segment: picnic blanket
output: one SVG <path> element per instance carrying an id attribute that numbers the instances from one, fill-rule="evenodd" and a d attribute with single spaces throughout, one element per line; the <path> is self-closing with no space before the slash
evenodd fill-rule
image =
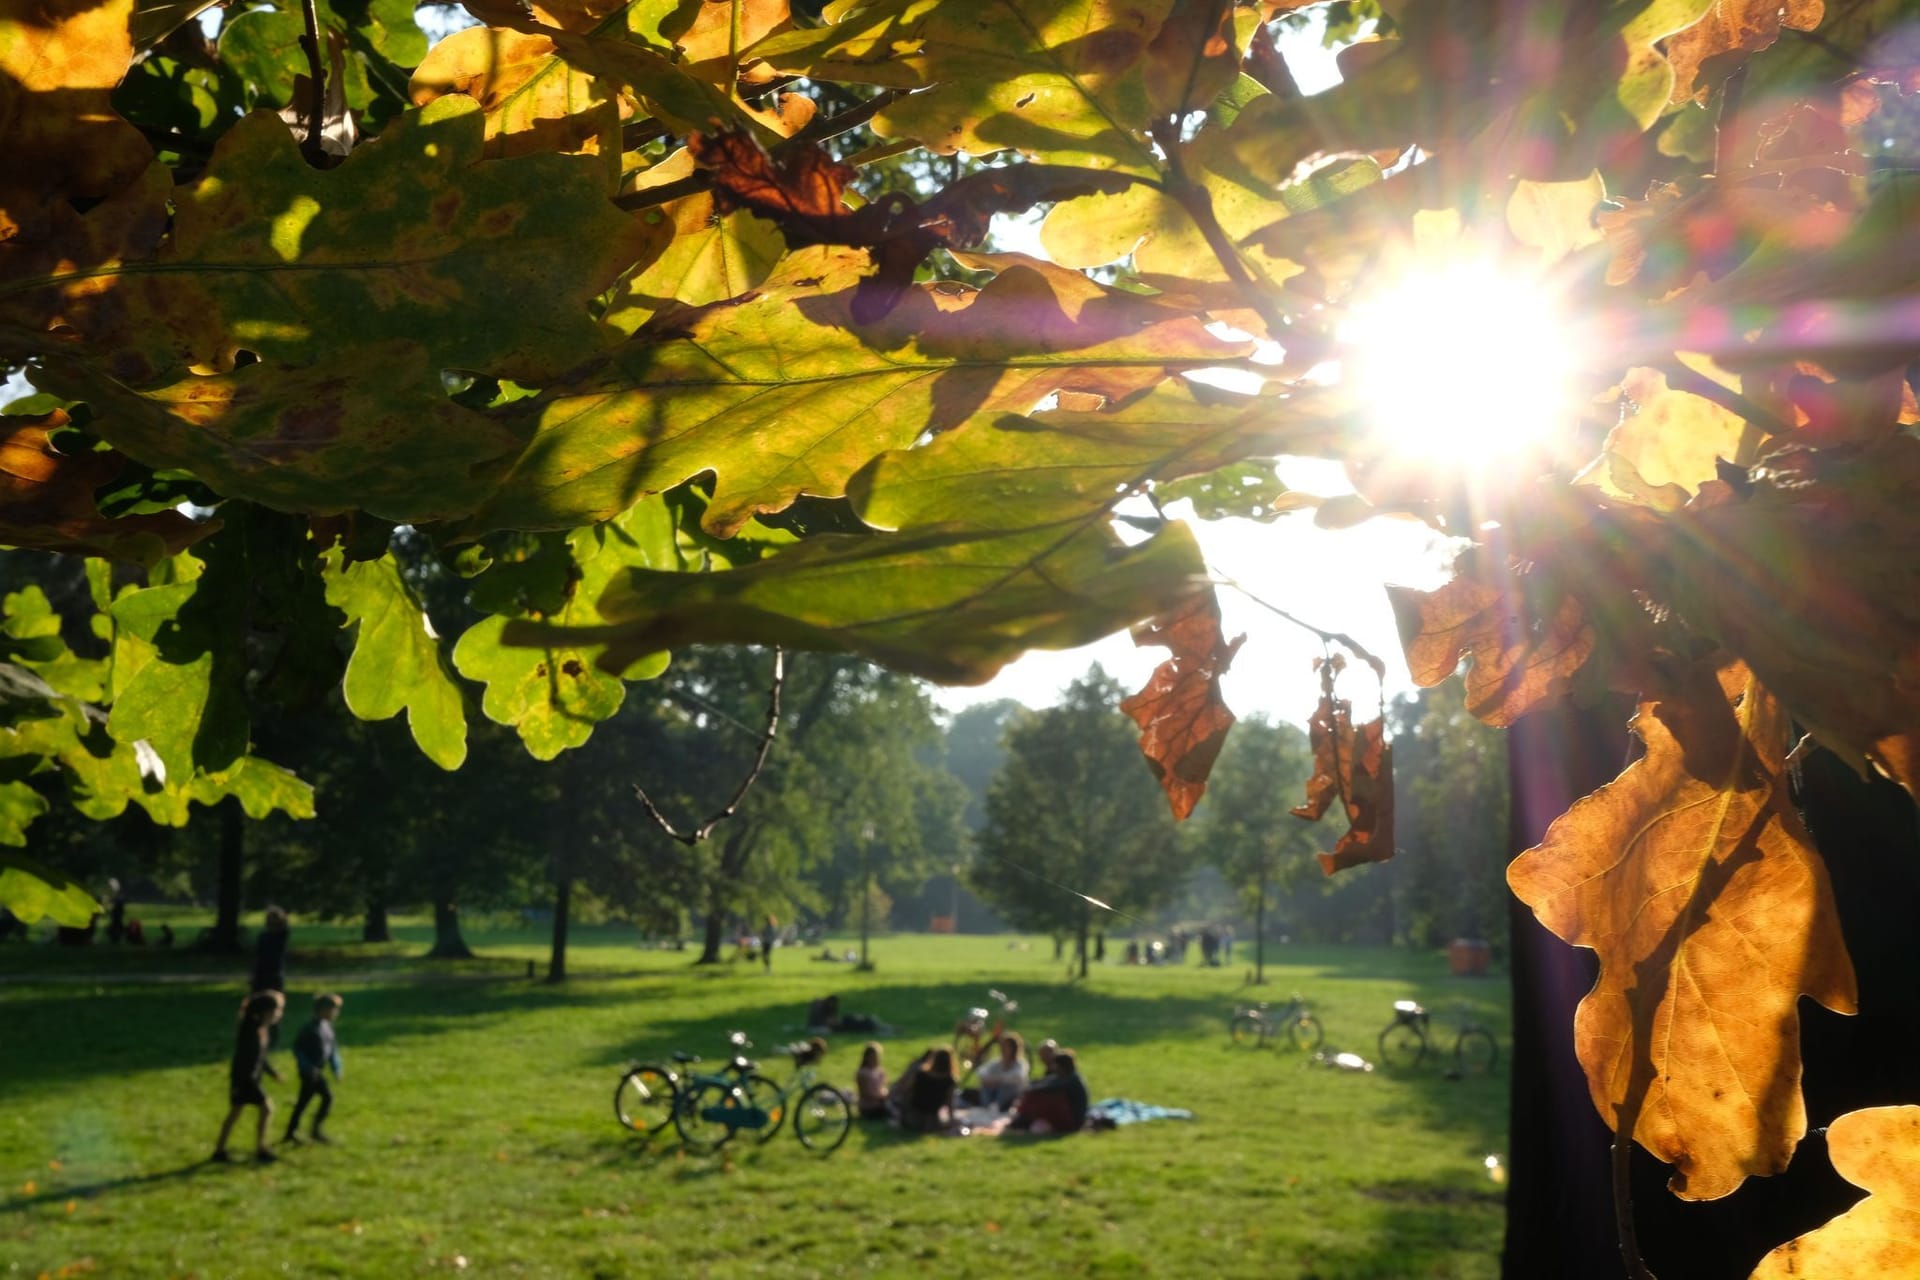
<path id="1" fill-rule="evenodd" d="M 1088 1116 L 1090 1126 L 1097 1116 L 1116 1126 L 1168 1119 L 1192 1120 L 1194 1116 L 1190 1109 L 1165 1107 L 1123 1098 L 1109 1098 L 1094 1103 L 1090 1106 Z"/>

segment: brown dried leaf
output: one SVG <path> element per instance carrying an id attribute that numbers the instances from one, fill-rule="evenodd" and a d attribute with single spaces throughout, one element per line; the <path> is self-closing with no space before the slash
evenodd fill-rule
<path id="1" fill-rule="evenodd" d="M 1488 724 L 1505 727 L 1530 711 L 1564 699 L 1571 678 L 1593 654 L 1597 640 L 1578 601 L 1568 594 L 1545 602 L 1526 599 L 1520 582 L 1511 576 L 1497 584 L 1466 572 L 1432 593 L 1391 585 L 1387 589 L 1399 627 L 1410 671 L 1416 683 L 1429 688 L 1453 675 L 1463 656 L 1471 660 L 1465 674 L 1467 710 Z"/>
<path id="2" fill-rule="evenodd" d="M 1720 0 L 1716 1 L 1701 20 L 1667 40 L 1666 53 L 1674 72 L 1673 101 L 1677 103 L 1706 97 L 1712 87 L 1702 76 L 1703 65 L 1716 58 L 1725 59 L 1724 72 L 1733 70 L 1733 60 L 1725 55 L 1755 53 L 1775 43 L 1784 28 L 1810 32 L 1820 25 L 1824 12 L 1824 0 Z"/>
<path id="3" fill-rule="evenodd" d="M 1137 646 L 1159 645 L 1171 649 L 1172 656 L 1157 667 L 1145 688 L 1120 704 L 1141 729 L 1142 752 L 1166 794 L 1176 819 L 1184 820 L 1204 793 L 1207 779 L 1235 719 L 1220 693 L 1219 679 L 1229 668 L 1245 636 L 1224 641 L 1217 595 L 1210 589 L 1173 610 L 1136 627 L 1131 634 Z"/>
<path id="4" fill-rule="evenodd" d="M 122 464 L 119 455 L 108 453 L 63 454 L 55 448 L 48 434 L 69 421 L 64 410 L 43 415 L 0 417 L 0 544 L 41 550 L 151 562 L 175 553 L 220 527 L 217 521 L 195 522 L 173 512 L 110 519 L 100 513 L 94 501 L 95 489 L 117 476 Z"/>
<path id="5" fill-rule="evenodd" d="M 1350 827 L 1331 852 L 1318 855 L 1324 872 L 1328 875 L 1357 863 L 1387 861 L 1393 856 L 1393 804 L 1391 747 L 1385 740 L 1384 718 L 1377 718 L 1354 729 L 1349 700 L 1333 697 L 1333 680 L 1343 664 L 1338 659 L 1316 663 L 1322 674 L 1322 698 L 1309 723 L 1309 737 L 1314 757 L 1314 772 L 1306 782 L 1307 801 L 1290 812 L 1308 821 L 1319 821 L 1336 797 L 1341 798 Z"/>
<path id="6" fill-rule="evenodd" d="M 1871 1107 L 1837 1117 L 1827 1129 L 1828 1152 L 1836 1170 L 1850 1182 L 1873 1193 L 1824 1225 L 1777 1248 L 1763 1258 L 1750 1280 L 1851 1280 L 1855 1277 L 1908 1277 L 1920 1275 L 1920 1105 Z"/>
<path id="7" fill-rule="evenodd" d="M 1575 1046 L 1602 1118 L 1675 1167 L 1670 1189 L 1686 1199 L 1711 1199 L 1731 1193 L 1747 1177 L 1783 1170 L 1807 1125 L 1801 1096 L 1797 1001 L 1803 993 L 1840 1012 L 1853 1012 L 1857 992 L 1823 863 L 1785 793 L 1783 756 L 1790 722 L 1780 704 L 1742 664 L 1730 660 L 1715 673 L 1701 669 L 1665 697 L 1643 703 L 1633 723 L 1646 752 L 1617 779 L 1576 804 L 1509 868 L 1508 883 L 1551 932 L 1600 954 L 1599 979 L 1576 1013 Z"/>

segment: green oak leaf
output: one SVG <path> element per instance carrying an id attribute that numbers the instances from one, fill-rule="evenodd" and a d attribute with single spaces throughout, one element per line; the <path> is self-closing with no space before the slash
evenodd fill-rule
<path id="1" fill-rule="evenodd" d="M 481 709 L 494 722 L 513 726 L 535 759 L 548 760 L 587 741 L 596 724 L 617 712 L 624 698 L 624 679 L 651 678 L 666 668 L 666 653 L 645 655 L 620 673 L 610 674 L 596 666 L 602 652 L 595 646 L 560 645 L 536 649 L 503 645 L 500 637 L 512 618 L 497 612 L 467 630 L 454 648 L 453 663 L 463 676 L 486 684 Z M 668 570 L 680 566 L 673 515 L 663 497 L 647 499 L 614 520 L 561 537 L 547 534 L 522 561 L 500 558 L 475 584 L 474 601 L 519 594 L 526 605 L 511 616 L 548 619 L 565 628 L 591 627 L 604 623 L 595 603 L 621 569 L 636 566 Z M 507 577 L 504 589 L 489 580 Z"/>
<path id="2" fill-rule="evenodd" d="M 0 903 L 25 923 L 32 924 L 49 915 L 58 925 L 85 928 L 100 909 L 98 902 L 76 881 L 65 874 L 18 855 L 0 852 Z"/>
<path id="3" fill-rule="evenodd" d="M 287 769 L 256 756 L 240 758 L 229 770 L 197 776 L 187 789 L 190 800 L 210 807 L 230 796 L 238 800 L 246 816 L 257 821 L 278 810 L 295 819 L 311 819 L 315 814 L 313 787 Z"/>
<path id="4" fill-rule="evenodd" d="M 14 780 L 0 783 L 0 844 L 22 847 L 27 843 L 26 829 L 49 808 L 46 798 L 25 781 Z"/>
<path id="5" fill-rule="evenodd" d="M 1163 505 L 1182 500 L 1191 500 L 1195 517 L 1204 520 L 1244 518 L 1267 523 L 1289 512 L 1319 505 L 1319 497 L 1290 490 L 1277 474 L 1271 461 L 1238 462 L 1203 474 L 1156 485 L 1155 496 Z"/>
<path id="6" fill-rule="evenodd" d="M 391 551 L 376 560 L 347 563 L 337 544 L 323 556 L 327 601 L 346 614 L 348 624 L 357 630 L 342 689 L 349 709 L 362 720 L 385 720 L 405 709 L 414 740 L 426 756 L 447 771 L 458 768 L 467 755 L 464 701 L 429 619 L 406 584 Z"/>
<path id="7" fill-rule="evenodd" d="M 874 118 L 873 127 L 883 137 L 912 138 L 942 154 L 984 155 L 1010 149 L 1056 162 L 1154 175 L 1160 166 L 1145 132 L 1155 115 L 1146 56 L 1175 0 L 880 0 L 867 4 L 836 4 L 827 9 L 825 26 L 775 35 L 754 45 L 744 54 L 776 70 L 821 78 L 921 90 L 896 100 Z"/>
<path id="8" fill-rule="evenodd" d="M 31 584 L 5 596 L 0 608 L 4 610 L 4 622 L 0 622 L 0 649 L 7 652 L 9 660 L 28 669 L 45 681 L 55 693 L 87 701 L 97 701 L 104 696 L 105 664 L 101 660 L 80 658 L 67 647 L 61 634 L 61 622 L 41 588 Z"/>
<path id="9" fill-rule="evenodd" d="M 620 281 L 610 293 L 605 317 L 607 324 L 629 335 L 658 313 L 684 306 L 696 307 L 737 298 L 762 285 L 787 249 L 777 226 L 743 210 L 720 216 L 710 192 L 700 192 L 639 213 L 640 220 L 671 234 L 659 253 Z M 687 177 L 694 172 L 691 154 L 684 148 L 638 177 L 636 191 Z"/>
<path id="10" fill-rule="evenodd" d="M 537 415 L 539 426 L 494 498 L 471 522 L 477 529 L 573 527 L 624 511 L 643 494 L 665 491 L 706 470 L 716 474 L 705 526 L 724 537 L 757 512 L 781 510 L 802 493 L 839 497 L 851 475 L 877 454 L 955 425 L 976 412 L 1027 409 L 1053 391 L 1080 391 L 1115 399 L 1151 386 L 1182 369 L 1233 363 L 1252 346 L 1218 339 L 1194 316 L 1089 281 L 1080 274 L 1015 256 L 969 259 L 1001 268 L 984 290 L 949 284 L 914 286 L 881 322 L 859 325 L 851 317 L 853 290 L 865 268 L 864 254 L 811 248 L 790 254 L 772 280 L 740 302 L 677 314 L 671 328 L 644 330 L 604 359 L 507 411 Z"/>

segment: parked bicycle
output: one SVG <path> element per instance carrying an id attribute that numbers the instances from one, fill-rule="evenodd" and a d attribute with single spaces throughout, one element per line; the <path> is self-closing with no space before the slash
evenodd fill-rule
<path id="1" fill-rule="evenodd" d="M 1434 1048 L 1430 1014 L 1426 1008 L 1415 1001 L 1403 1000 L 1394 1003 L 1394 1018 L 1379 1035 L 1379 1052 L 1382 1063 L 1390 1067 L 1408 1069 L 1418 1068 Z M 1452 1049 L 1453 1069 L 1461 1075 L 1491 1073 L 1499 1059 L 1497 1043 L 1489 1030 L 1472 1019 L 1471 1007 L 1459 1004 L 1455 1038 Z"/>
<path id="2" fill-rule="evenodd" d="M 743 1032 L 732 1032 L 728 1040 L 735 1053 L 719 1071 L 684 1075 L 658 1064 L 640 1064 L 626 1072 L 615 1092 L 615 1111 L 622 1124 L 649 1136 L 671 1122 L 686 1147 L 697 1154 L 711 1154 L 744 1129 L 754 1133 L 757 1143 L 765 1143 L 779 1130 L 791 1108 L 795 1136 L 807 1148 L 826 1155 L 843 1143 L 852 1126 L 852 1108 L 841 1091 L 819 1081 L 814 1068 L 825 1052 L 825 1042 L 817 1039 L 785 1046 L 797 1070 L 785 1086 L 759 1072 L 758 1064 L 744 1054 L 752 1045 Z M 676 1051 L 672 1058 L 683 1068 L 700 1061 L 699 1055 Z"/>
<path id="3" fill-rule="evenodd" d="M 1252 1044 L 1262 1048 L 1270 1040 L 1284 1035 L 1294 1047 L 1311 1053 L 1324 1042 L 1324 1028 L 1313 1016 L 1307 1002 L 1295 992 L 1286 1005 L 1276 1008 L 1265 1002 L 1237 1007 L 1229 1023 L 1230 1037 L 1235 1044 Z"/>
<path id="4" fill-rule="evenodd" d="M 973 1007 L 957 1022 L 954 1029 L 953 1045 L 963 1081 L 995 1049 L 1019 1008 L 1018 1002 L 997 989 L 988 989 L 988 995 L 999 1006 L 993 1015 L 984 1007 Z"/>

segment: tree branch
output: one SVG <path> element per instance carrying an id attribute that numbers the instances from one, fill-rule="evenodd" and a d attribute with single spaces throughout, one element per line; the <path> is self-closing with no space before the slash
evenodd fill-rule
<path id="1" fill-rule="evenodd" d="M 1303 620 L 1256 595 L 1235 580 L 1214 575 L 1216 583 L 1234 589 L 1251 602 L 1317 637 L 1325 644 L 1339 644 L 1368 665 L 1384 683 L 1385 663 L 1346 633 L 1327 631 Z"/>
<path id="2" fill-rule="evenodd" d="M 1697 372 L 1674 358 L 1658 362 L 1656 366 L 1665 377 L 1670 388 L 1698 396 L 1720 406 L 1752 425 L 1772 434 L 1787 434 L 1788 428 L 1777 417 L 1744 396 Z"/>
<path id="3" fill-rule="evenodd" d="M 676 828 L 655 805 L 642 786 L 635 784 L 635 792 L 647 814 L 668 837 L 690 848 L 708 839 L 717 825 L 735 814 L 759 776 L 768 758 L 778 730 L 781 694 L 785 678 L 785 651 L 775 648 L 768 697 L 768 711 L 766 723 L 754 761 L 725 806 L 696 828 L 684 832 Z"/>
<path id="4" fill-rule="evenodd" d="M 308 59 L 312 96 L 308 104 L 306 134 L 301 144 L 302 153 L 309 163 L 317 167 L 324 164 L 325 155 L 322 140 L 326 90 L 326 73 L 321 59 L 318 18 L 316 0 L 302 0 L 304 32 L 299 41 Z"/>

